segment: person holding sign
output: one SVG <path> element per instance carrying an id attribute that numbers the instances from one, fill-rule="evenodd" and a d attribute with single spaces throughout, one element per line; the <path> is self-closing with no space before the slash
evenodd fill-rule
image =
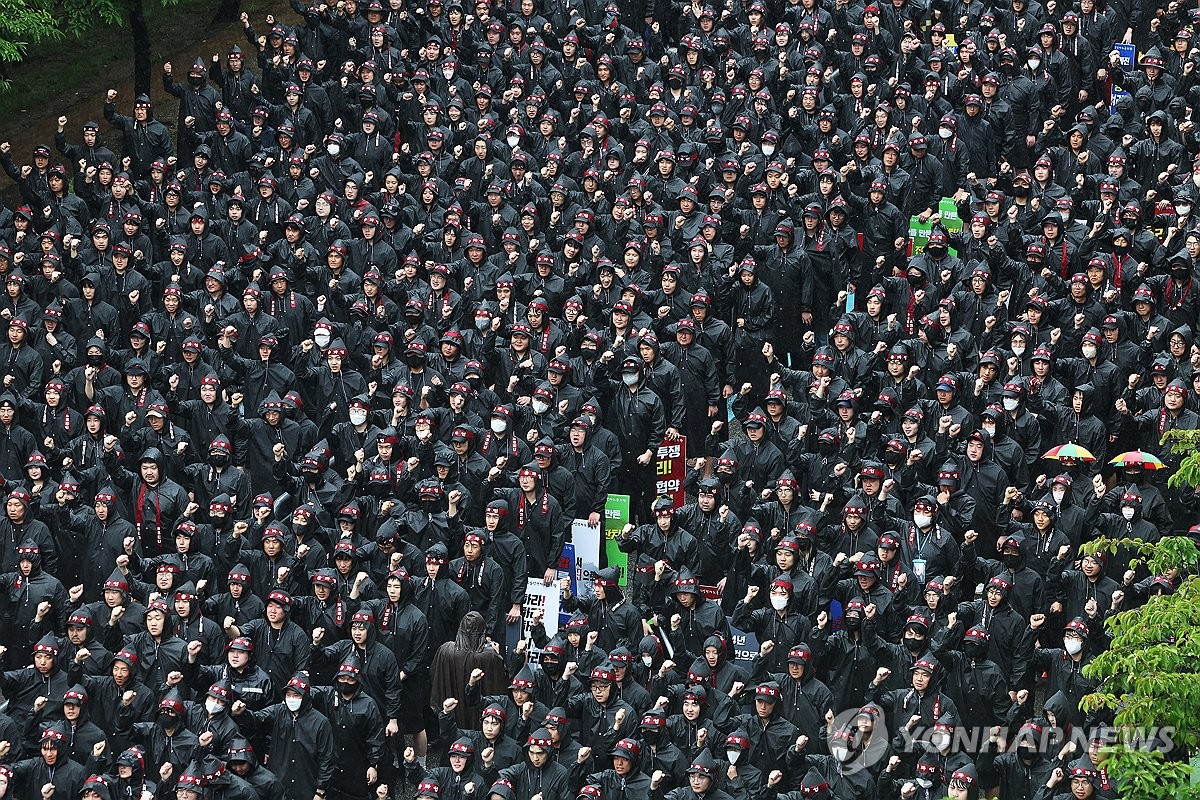
<path id="1" fill-rule="evenodd" d="M 570 592 L 570 578 L 562 578 L 562 609 L 569 612 L 581 611 L 587 615 L 590 629 L 597 632 L 597 645 L 607 651 L 622 646 L 635 651 L 643 635 L 641 614 L 637 606 L 626 599 L 623 588 L 619 585 L 619 571 L 617 567 L 608 567 L 597 571 L 593 584 L 595 593 L 593 598 L 577 597 Z"/>

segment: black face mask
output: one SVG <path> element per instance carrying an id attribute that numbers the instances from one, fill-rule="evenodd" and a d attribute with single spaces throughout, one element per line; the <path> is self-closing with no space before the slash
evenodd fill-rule
<path id="1" fill-rule="evenodd" d="M 907 280 L 911 287 L 918 288 L 922 287 L 925 284 L 926 280 L 925 276 L 921 274 L 907 274 Z"/>
<path id="2" fill-rule="evenodd" d="M 856 615 L 854 616 L 845 616 L 843 619 L 843 624 L 847 631 L 857 631 L 861 629 L 862 625 L 862 618 Z"/>
<path id="3" fill-rule="evenodd" d="M 224 452 L 214 452 L 209 454 L 209 462 L 212 466 L 222 468 L 228 465 L 229 461 L 229 454 Z"/>
<path id="4" fill-rule="evenodd" d="M 988 650 L 988 645 L 976 642 L 971 642 L 963 644 L 963 652 L 971 661 L 979 662 L 984 660 Z"/>
<path id="5" fill-rule="evenodd" d="M 643 728 L 641 731 L 643 741 L 652 745 L 657 744 L 661 739 L 662 731 L 657 728 Z"/>
<path id="6" fill-rule="evenodd" d="M 1041 754 L 1035 750 L 1025 749 L 1021 749 L 1019 752 L 1019 759 L 1026 765 L 1032 765 L 1038 763 L 1041 759 Z"/>
<path id="7" fill-rule="evenodd" d="M 1128 245 L 1113 245 L 1113 250 L 1114 254 L 1121 255 L 1128 253 L 1129 249 Z"/>
<path id="8" fill-rule="evenodd" d="M 1007 567 L 1014 570 L 1020 568 L 1022 560 L 1020 554 L 1004 554 L 1002 557 L 1002 561 L 1005 565 Z"/>
<path id="9" fill-rule="evenodd" d="M 440 502 L 436 499 L 421 499 L 420 503 L 423 510 L 429 513 L 436 513 L 439 509 Z"/>
<path id="10" fill-rule="evenodd" d="M 203 87 L 206 82 L 205 76 L 201 75 L 189 75 L 189 83 L 194 87 L 198 88 Z"/>
<path id="11" fill-rule="evenodd" d="M 160 712 L 157 716 L 157 721 L 160 727 L 164 729 L 173 729 L 177 727 L 179 723 L 179 716 L 170 712 Z"/>
<path id="12" fill-rule="evenodd" d="M 87 364 L 91 366 L 98 367 L 102 366 L 105 362 L 105 356 L 102 354 L 88 354 L 86 357 Z"/>
<path id="13" fill-rule="evenodd" d="M 905 636 L 903 639 L 903 644 L 910 653 L 918 653 L 925 647 L 925 640 L 910 636 Z"/>
<path id="14" fill-rule="evenodd" d="M 338 689 L 340 694 L 344 697 L 349 698 L 354 696 L 358 690 L 358 685 L 353 683 L 338 681 Z"/>
<path id="15" fill-rule="evenodd" d="M 548 676 L 555 680 L 556 680 L 562 675 L 564 667 L 561 662 L 548 660 L 543 660 L 542 667 Z"/>
<path id="16" fill-rule="evenodd" d="M 581 348 L 580 353 L 581 357 L 587 360 L 595 359 L 598 351 L 594 348 Z"/>
<path id="17" fill-rule="evenodd" d="M 818 451 L 823 455 L 828 456 L 833 454 L 838 450 L 836 442 L 823 442 L 818 442 Z"/>
<path id="18" fill-rule="evenodd" d="M 884 463 L 891 467 L 894 467 L 900 463 L 903 457 L 901 453 L 892 450 L 884 451 L 883 458 Z"/>
<path id="19" fill-rule="evenodd" d="M 408 365 L 412 367 L 424 367 L 426 362 L 426 355 L 414 353 L 412 354 L 407 354 L 405 360 Z"/>
<path id="20" fill-rule="evenodd" d="M 1029 196 L 1029 187 L 1019 186 L 1014 186 L 1013 191 L 1014 196 L 1023 198 Z"/>

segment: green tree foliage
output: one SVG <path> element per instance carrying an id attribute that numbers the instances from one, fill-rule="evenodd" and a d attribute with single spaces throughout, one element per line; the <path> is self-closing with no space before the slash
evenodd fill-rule
<path id="1" fill-rule="evenodd" d="M 1169 486 L 1184 489 L 1190 489 L 1200 491 L 1200 430 L 1174 430 L 1165 435 L 1165 439 L 1170 442 L 1173 454 L 1180 456 L 1180 463 L 1178 468 L 1169 480 Z"/>
<path id="2" fill-rule="evenodd" d="M 1193 760 L 1200 749 L 1200 578 L 1195 575 L 1200 553 L 1190 537 L 1173 536 L 1152 544 L 1136 540 L 1097 538 L 1081 548 L 1086 552 L 1134 552 L 1133 567 L 1144 565 L 1152 575 L 1186 576 L 1174 593 L 1150 598 L 1143 606 L 1119 613 L 1106 620 L 1112 646 L 1083 669 L 1086 676 L 1099 680 L 1099 689 L 1081 702 L 1083 710 L 1108 710 L 1121 733 L 1119 742 L 1111 747 L 1104 767 L 1119 784 L 1123 800 L 1200 799 Z M 1200 487 L 1200 430 L 1169 433 L 1173 454 L 1180 457 L 1180 465 L 1168 482 L 1171 487 L 1185 491 Z M 1170 729 L 1170 752 L 1145 746 L 1148 733 Z"/>
<path id="3" fill-rule="evenodd" d="M 30 45 L 49 39 L 59 38 L 63 37 L 63 32 L 51 11 L 50 5 L 40 0 L 0 0 L 0 62 L 15 62 L 21 60 Z"/>
<path id="4" fill-rule="evenodd" d="M 57 3 L 50 0 L 0 0 L 0 63 L 21 61 L 30 45 L 67 36 L 81 36 L 90 28 L 98 24 L 119 26 L 129 22 L 135 59 L 135 91 L 147 93 L 150 89 L 150 38 L 145 16 L 143 0 L 63 0 Z M 160 0 L 162 5 L 173 5 L 179 0 Z M 0 82 L 0 89 L 7 88 L 7 82 Z"/>
<path id="5" fill-rule="evenodd" d="M 76 36 L 81 35 L 89 28 L 97 24 L 112 25 L 121 25 L 128 10 L 128 3 L 121 0 L 67 0 L 58 7 L 63 14 L 61 25 L 66 32 Z"/>

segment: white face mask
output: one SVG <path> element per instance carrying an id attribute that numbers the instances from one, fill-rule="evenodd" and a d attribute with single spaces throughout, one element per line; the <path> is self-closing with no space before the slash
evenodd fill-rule
<path id="1" fill-rule="evenodd" d="M 441 71 L 443 75 L 446 80 L 450 80 L 454 75 L 454 68 L 446 68 Z"/>
<path id="2" fill-rule="evenodd" d="M 1185 216 L 1189 214 L 1193 207 L 1189 204 L 1178 204 L 1174 207 L 1178 216 Z"/>
<path id="3" fill-rule="evenodd" d="M 1014 398 L 1003 398 L 1002 403 L 1004 410 L 1009 412 L 1014 411 L 1018 408 L 1019 404 L 1018 400 Z"/>
<path id="4" fill-rule="evenodd" d="M 518 145 L 520 141 L 519 137 L 515 136 L 506 136 L 506 142 L 510 148 L 514 148 Z"/>
<path id="5" fill-rule="evenodd" d="M 739 759 L 742 754 L 740 750 L 732 749 L 728 749 L 726 752 L 726 759 L 730 765 L 736 765 Z"/>
<path id="6" fill-rule="evenodd" d="M 944 750 L 950 743 L 950 738 L 948 734 L 943 732 L 938 732 L 931 735 L 930 740 L 930 744 L 935 748 L 940 751 Z"/>
<path id="7" fill-rule="evenodd" d="M 289 696 L 285 698 L 284 703 L 287 709 L 292 712 L 296 712 L 300 709 L 302 702 L 302 698 Z"/>
<path id="8" fill-rule="evenodd" d="M 919 787 L 923 788 L 928 789 L 932 787 L 933 783 L 930 779 L 924 778 L 916 778 L 915 782 Z"/>
<path id="9" fill-rule="evenodd" d="M 622 373 L 622 382 L 629 387 L 635 386 L 639 381 L 639 375 L 636 373 Z"/>
<path id="10" fill-rule="evenodd" d="M 929 526 L 932 522 L 932 518 L 930 515 L 922 513 L 914 513 L 913 518 L 914 523 L 918 528 L 923 529 Z"/>
<path id="11" fill-rule="evenodd" d="M 507 428 L 507 423 L 502 420 L 493 419 L 490 423 L 490 428 L 493 433 L 499 435 L 504 433 Z"/>
<path id="12" fill-rule="evenodd" d="M 982 429 L 986 431 L 990 435 L 994 437 L 996 432 L 996 425 L 986 423 L 981 425 Z"/>
<path id="13" fill-rule="evenodd" d="M 1060 217 L 1063 222 L 1069 222 L 1070 218 L 1070 212 L 1060 212 Z"/>
<path id="14" fill-rule="evenodd" d="M 320 348 L 325 348 L 330 344 L 331 336 L 328 332 L 320 331 L 315 333 L 314 334 L 313 339 L 315 344 Z"/>
<path id="15" fill-rule="evenodd" d="M 480 331 L 486 331 L 491 325 L 491 320 L 486 317 L 477 317 L 475 320 L 475 327 Z"/>
<path id="16" fill-rule="evenodd" d="M 649 668 L 653 665 L 653 656 L 648 654 L 644 654 L 641 658 L 643 665 Z"/>
<path id="17" fill-rule="evenodd" d="M 952 138 L 954 134 L 952 130 L 947 127 L 939 127 L 938 134 L 941 139 L 946 140 Z"/>
<path id="18" fill-rule="evenodd" d="M 1012 351 L 1015 356 L 1019 357 L 1023 356 L 1026 350 L 1026 344 L 1014 344 L 1012 347 Z"/>
<path id="19" fill-rule="evenodd" d="M 538 415 L 544 414 L 549 408 L 549 404 L 541 400 L 533 400 L 531 404 L 533 412 Z"/>
<path id="20" fill-rule="evenodd" d="M 1027 63 L 1030 69 L 1036 71 L 1040 67 L 1041 63 L 1040 59 L 1029 59 Z"/>
<path id="21" fill-rule="evenodd" d="M 1092 359 L 1096 357 L 1097 353 L 1097 349 L 1095 345 L 1089 344 L 1081 345 L 1081 354 L 1087 359 Z"/>
<path id="22" fill-rule="evenodd" d="M 1053 490 L 1051 493 L 1053 499 L 1056 504 L 1061 505 L 1064 498 L 1066 494 L 1065 490 Z"/>
<path id="23" fill-rule="evenodd" d="M 771 594 L 770 599 L 770 603 L 773 609 L 777 611 L 786 609 L 789 604 L 789 598 L 785 596 Z"/>
<path id="24" fill-rule="evenodd" d="M 1122 507 L 1121 512 L 1122 516 L 1127 520 L 1131 520 L 1134 518 L 1136 509 L 1132 507 Z"/>
<path id="25" fill-rule="evenodd" d="M 337 157 L 340 153 L 340 145 L 335 143 L 327 145 L 327 151 L 329 155 L 333 157 Z"/>
<path id="26" fill-rule="evenodd" d="M 365 423 L 368 415 L 367 411 L 363 410 L 351 410 L 349 413 L 349 419 L 353 425 L 358 426 Z"/>
<path id="27" fill-rule="evenodd" d="M 205 709 L 208 714 L 214 715 L 220 712 L 225 707 L 222 703 L 214 698 L 206 698 L 205 705 Z"/>
<path id="28" fill-rule="evenodd" d="M 1082 650 L 1083 642 L 1076 638 L 1072 637 L 1064 639 L 1064 648 L 1069 655 L 1076 655 Z"/>
<path id="29" fill-rule="evenodd" d="M 773 144 L 763 144 L 761 149 L 764 156 L 770 157 L 774 154 L 776 150 L 776 146 Z"/>

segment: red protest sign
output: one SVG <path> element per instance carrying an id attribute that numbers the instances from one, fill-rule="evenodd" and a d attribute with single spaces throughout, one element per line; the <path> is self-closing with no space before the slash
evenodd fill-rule
<path id="1" fill-rule="evenodd" d="M 684 503 L 684 482 L 686 467 L 686 437 L 682 436 L 675 440 L 664 440 L 657 452 L 655 497 L 669 496 L 675 508 L 681 507 Z"/>

